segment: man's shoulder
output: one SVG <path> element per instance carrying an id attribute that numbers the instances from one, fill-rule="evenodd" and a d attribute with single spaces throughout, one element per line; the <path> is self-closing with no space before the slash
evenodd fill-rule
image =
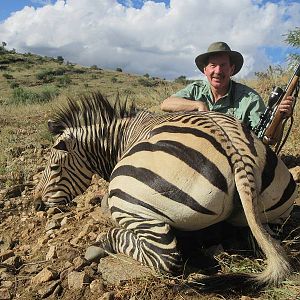
<path id="1" fill-rule="evenodd" d="M 200 80 L 196 80 L 190 83 L 191 86 L 205 87 L 210 85 L 209 84 L 207 80 L 203 79 L 198 79 Z"/>
<path id="2" fill-rule="evenodd" d="M 190 83 L 186 88 L 195 92 L 200 93 L 198 92 L 205 93 L 210 89 L 208 80 L 202 79 L 198 80 L 196 80 Z"/>
<path id="3" fill-rule="evenodd" d="M 235 82 L 235 87 L 238 94 L 240 94 L 240 96 L 251 97 L 258 98 L 256 97 L 261 98 L 261 97 L 257 91 L 245 84 L 237 82 Z"/>

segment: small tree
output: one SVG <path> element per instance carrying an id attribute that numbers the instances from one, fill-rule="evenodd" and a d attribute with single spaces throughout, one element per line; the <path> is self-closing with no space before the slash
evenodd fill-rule
<path id="1" fill-rule="evenodd" d="M 6 42 L 2 42 L 2 46 L 0 46 L 0 53 L 6 53 L 7 51 L 5 48 L 7 44 Z"/>
<path id="2" fill-rule="evenodd" d="M 284 42 L 293 47 L 297 49 L 299 49 L 300 47 L 300 27 L 296 27 L 294 30 L 290 30 L 287 34 L 283 35 L 286 37 L 284 41 Z M 293 66 L 300 63 L 300 54 L 294 53 L 292 53 L 290 54 L 288 59 L 291 65 Z"/>
<path id="3" fill-rule="evenodd" d="M 61 56 L 57 56 L 57 60 L 61 65 L 64 61 L 64 58 Z"/>

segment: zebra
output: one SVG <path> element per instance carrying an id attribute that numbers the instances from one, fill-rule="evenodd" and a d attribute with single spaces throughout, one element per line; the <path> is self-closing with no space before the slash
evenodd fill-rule
<path id="1" fill-rule="evenodd" d="M 291 272 L 291 265 L 283 248 L 270 235 L 264 228 L 263 224 L 285 219 L 291 212 L 297 193 L 296 185 L 288 169 L 283 162 L 269 147 L 264 145 L 247 127 L 233 117 L 215 112 L 173 113 L 162 114 L 137 109 L 135 105 L 117 100 L 113 106 L 99 91 L 83 96 L 79 101 L 69 100 L 67 105 L 58 110 L 53 119 L 48 121 L 49 131 L 56 137 L 46 166 L 41 179 L 35 190 L 35 201 L 37 208 L 68 204 L 78 195 L 84 192 L 91 183 L 92 176 L 96 173 L 109 182 L 108 195 L 108 204 L 111 216 L 118 226 L 111 228 L 98 245 L 108 252 L 125 254 L 162 273 L 178 274 L 182 271 L 183 263 L 174 230 L 192 231 L 199 230 L 224 221 L 241 226 L 249 226 L 256 240 L 266 257 L 266 268 L 259 274 L 233 274 L 213 275 L 201 280 L 207 288 L 219 281 L 219 287 L 234 282 L 236 286 L 254 286 L 261 287 L 280 284 Z M 236 191 L 240 200 L 236 200 Z"/>

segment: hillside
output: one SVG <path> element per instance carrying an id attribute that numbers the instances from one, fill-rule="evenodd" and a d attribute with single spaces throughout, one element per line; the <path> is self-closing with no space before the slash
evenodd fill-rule
<path id="1" fill-rule="evenodd" d="M 181 286 L 180 281 L 163 276 L 157 278 L 150 275 L 133 262 L 125 262 L 123 257 L 104 260 L 102 264 L 87 265 L 82 256 L 86 248 L 100 236 L 111 224 L 106 212 L 100 209 L 99 205 L 107 188 L 107 183 L 96 177 L 88 191 L 76 199 L 74 206 L 69 206 L 65 210 L 53 209 L 43 212 L 36 212 L 33 207 L 33 190 L 46 163 L 52 141 L 46 125 L 54 110 L 69 98 L 76 98 L 83 94 L 99 90 L 112 101 L 118 97 L 136 102 L 136 106 L 158 112 L 162 100 L 185 85 L 185 81 L 171 82 L 145 74 L 141 75 L 128 74 L 123 70 L 105 70 L 98 66 L 85 67 L 64 61 L 61 57 L 54 59 L 31 54 L 21 54 L 2 49 L 0 53 L 0 243 L 0 299 L 108 299 L 185 299 L 189 300 L 196 299 L 300 299 L 300 280 L 299 269 L 281 288 L 273 288 L 249 298 L 237 294 L 222 296 L 215 294 L 204 295 Z M 217 260 L 225 271 L 258 271 L 261 267 L 261 259 L 250 256 L 242 256 L 243 252 L 229 253 L 221 251 L 217 256 Z M 295 113 L 295 120 L 289 139 L 282 152 L 282 156 L 287 165 L 297 174 L 300 163 L 299 145 L 300 107 L 298 102 Z M 292 259 L 299 262 L 300 248 L 299 242 L 300 232 L 299 223 L 300 213 L 298 208 L 283 229 L 282 237 Z M 266 76 L 246 82 L 267 97 L 274 82 L 268 77 L 266 72 Z M 288 80 L 290 74 L 283 74 L 275 80 L 277 84 L 282 80 L 283 86 Z M 114 274 L 118 269 L 120 274 Z"/>

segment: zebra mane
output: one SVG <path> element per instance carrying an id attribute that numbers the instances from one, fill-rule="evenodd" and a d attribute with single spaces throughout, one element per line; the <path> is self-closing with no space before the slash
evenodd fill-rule
<path id="1" fill-rule="evenodd" d="M 48 121 L 48 128 L 51 134 L 56 135 L 61 134 L 66 128 L 76 128 L 98 124 L 104 124 L 102 123 L 110 124 L 117 119 L 129 117 L 135 117 L 138 111 L 135 105 L 132 102 L 129 106 L 127 100 L 121 101 L 118 95 L 113 105 L 99 92 L 94 92 L 88 95 L 81 96 L 78 102 L 68 97 L 67 105 L 59 108 L 52 119 Z"/>

